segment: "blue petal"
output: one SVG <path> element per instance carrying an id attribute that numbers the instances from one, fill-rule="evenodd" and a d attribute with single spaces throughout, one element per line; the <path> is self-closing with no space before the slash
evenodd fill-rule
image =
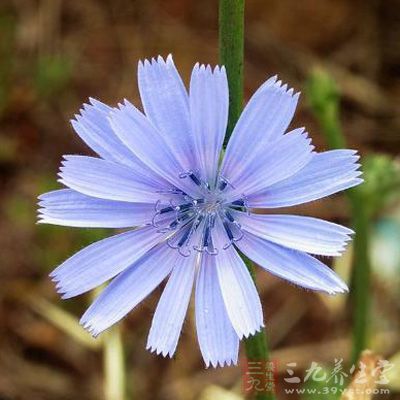
<path id="1" fill-rule="evenodd" d="M 169 55 L 165 61 L 160 55 L 157 59 L 152 59 L 151 62 L 147 60 L 138 63 L 138 82 L 140 94 L 144 110 L 147 117 L 152 123 L 163 135 L 164 140 L 171 150 L 176 156 L 182 166 L 187 170 L 194 169 L 192 142 L 190 124 L 190 119 L 188 95 L 181 78 L 175 66 L 171 55 Z"/>
<path id="2" fill-rule="evenodd" d="M 133 154 L 119 138 L 115 133 L 112 128 L 109 121 L 110 113 L 113 109 L 97 100 L 90 98 L 91 104 L 84 104 L 80 115 L 76 115 L 76 120 L 72 120 L 71 122 L 75 130 L 84 142 L 91 148 L 101 157 L 106 160 L 126 165 L 132 168 L 136 174 L 147 176 L 149 180 L 156 182 L 163 187 L 168 186 L 167 181 L 155 173 Z"/>
<path id="3" fill-rule="evenodd" d="M 279 277 L 287 280 L 295 284 L 309 289 L 326 292 L 330 294 L 342 293 L 349 290 L 346 285 L 332 270 L 315 258 L 305 253 L 283 247 L 265 240 L 246 232 L 242 239 L 235 244 L 244 254 L 266 270 Z"/>
<path id="4" fill-rule="evenodd" d="M 101 157 L 106 160 L 112 161 L 132 166 L 136 165 L 136 158 L 132 153 L 120 140 L 113 131 L 109 122 L 108 118 L 112 108 L 94 99 L 90 99 L 91 104 L 84 104 L 80 115 L 75 115 L 76 120 L 71 120 L 71 124 L 76 132 L 85 143 Z"/>
<path id="5" fill-rule="evenodd" d="M 235 364 L 237 364 L 239 347 L 239 339 L 228 317 L 218 280 L 215 262 L 216 257 L 204 253 L 197 277 L 195 297 L 196 302 L 195 307 L 197 335 L 201 352 L 207 368 L 210 364 L 214 367 Z"/>
<path id="6" fill-rule="evenodd" d="M 136 203 L 131 203 L 100 199 L 87 196 L 70 189 L 63 189 L 45 193 L 39 197 L 39 223 L 44 223 L 75 227 L 106 228 L 119 228 L 139 226 L 151 222 L 154 212 L 154 204 Z"/>
<path id="7" fill-rule="evenodd" d="M 254 334 L 264 326 L 262 310 L 260 300 L 252 279 L 243 261 L 239 256 L 234 248 L 231 247 L 226 250 L 220 250 L 220 253 L 215 257 L 219 283 L 227 312 L 231 321 L 232 325 L 240 339 Z"/>
<path id="8" fill-rule="evenodd" d="M 171 271 L 173 267 L 178 253 L 164 244 L 160 244 L 149 251 L 141 258 L 112 281 L 95 300 L 82 317 L 80 322 L 93 336 L 97 336 L 103 331 L 121 319 L 154 290 L 166 277 Z"/>
<path id="9" fill-rule="evenodd" d="M 62 164 L 59 181 L 72 189 L 89 196 L 110 200 L 132 202 L 151 203 L 163 198 L 168 199 L 168 195 L 161 195 L 159 191 L 166 191 L 170 190 L 172 186 L 160 186 L 158 181 L 153 181 L 151 176 L 142 175 L 126 166 L 97 158 L 82 156 L 64 156 L 65 160 Z"/>
<path id="10" fill-rule="evenodd" d="M 196 266 L 196 262 L 198 254 L 193 254 L 189 257 L 178 256 L 176 263 L 169 278 L 156 309 L 147 342 L 147 349 L 158 354 L 172 357 L 175 352 L 189 303 L 192 290 Z"/>
<path id="11" fill-rule="evenodd" d="M 331 256 L 336 256 L 341 254 L 350 238 L 349 236 L 353 231 L 337 224 L 314 218 L 301 216 L 289 215 L 266 215 L 254 214 L 248 215 L 245 213 L 236 211 L 232 213 L 237 221 L 245 231 L 249 232 L 261 238 L 275 243 L 280 245 L 309 253 Z"/>
<path id="12" fill-rule="evenodd" d="M 218 166 L 219 158 L 223 143 L 227 125 L 229 101 L 229 96 L 226 72 L 224 67 L 219 68 L 217 67 L 212 71 L 211 67 L 202 65 L 196 64 L 192 72 L 190 84 L 190 103 L 191 123 L 197 164 L 203 179 L 212 185 L 215 181 Z"/>
<path id="13" fill-rule="evenodd" d="M 276 81 L 276 76 L 266 81 L 257 91 L 252 97 L 246 106 L 238 122 L 235 127 L 227 147 L 226 153 L 222 165 L 221 174 L 227 178 L 235 173 L 238 167 L 242 164 L 244 160 L 251 161 L 258 159 L 271 145 L 271 144 L 282 136 L 288 127 L 294 114 L 297 105 L 299 94 L 293 95 L 293 89 L 287 90 L 287 85 L 282 86 L 280 81 Z"/>
<path id="14" fill-rule="evenodd" d="M 354 150 L 334 150 L 315 154 L 310 162 L 296 174 L 283 181 L 277 183 L 267 188 L 266 190 L 255 195 L 248 196 L 248 206 L 255 208 L 273 208 L 291 206 L 316 200 L 360 184 L 363 180 L 359 178 L 361 172 L 356 170 L 361 166 L 356 162 L 359 158 Z"/>
<path id="15" fill-rule="evenodd" d="M 124 105 L 120 105 L 120 108 L 112 112 L 111 117 L 111 123 L 114 130 L 123 142 L 151 169 L 178 188 L 193 197 L 197 197 L 201 194 L 198 187 L 189 179 L 181 179 L 180 175 L 188 170 L 187 166 L 180 162 L 180 155 L 171 150 L 164 137 L 146 117 L 129 102 L 125 100 Z"/>
<path id="16" fill-rule="evenodd" d="M 76 296 L 92 289 L 100 285 L 123 271 L 135 262 L 162 239 L 163 235 L 159 233 L 152 227 L 146 227 L 113 236 L 94 243 L 80 251 L 65 261 L 51 273 L 52 280 L 57 282 L 57 288 L 59 293 L 63 293 L 63 298 L 68 298 Z"/>
<path id="17" fill-rule="evenodd" d="M 213 233 L 213 240 L 219 252 L 215 257 L 215 266 L 217 270 L 218 279 L 227 312 L 233 327 L 240 339 L 254 334 L 264 326 L 262 308 L 257 290 L 246 266 L 234 247 L 224 248 L 224 245 L 229 241 L 222 224 L 222 220 L 218 218 Z"/>
<path id="18" fill-rule="evenodd" d="M 268 187 L 293 175 L 304 167 L 313 157 L 311 141 L 303 131 L 303 129 L 297 129 L 283 136 L 270 145 L 265 151 L 256 158 L 248 160 L 244 158 L 241 163 L 237 164 L 236 169 L 231 171 L 229 175 L 223 175 L 231 184 L 226 192 L 226 199 L 231 201 L 243 197 L 243 195 L 248 196 L 264 190 Z M 247 146 L 244 142 L 243 147 Z"/>

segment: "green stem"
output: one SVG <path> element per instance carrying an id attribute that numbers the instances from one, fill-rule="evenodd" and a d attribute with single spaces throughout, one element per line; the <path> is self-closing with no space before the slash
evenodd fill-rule
<path id="1" fill-rule="evenodd" d="M 225 139 L 225 146 L 241 113 L 243 104 L 243 66 L 244 44 L 244 0 L 220 0 L 219 5 L 219 37 L 220 63 L 226 67 L 229 86 L 229 114 L 227 131 Z"/>
<path id="2" fill-rule="evenodd" d="M 370 220 L 365 205 L 365 199 L 358 189 L 354 189 L 348 193 L 352 205 L 354 229 L 356 233 L 354 240 L 353 280 L 354 291 L 353 322 L 353 344 L 351 358 L 353 364 L 357 362 L 362 351 L 367 348 L 368 332 L 368 322 L 370 298 L 370 265 L 368 252 L 369 242 Z"/>
<path id="3" fill-rule="evenodd" d="M 268 342 L 266 332 L 264 328 L 262 330 L 244 340 L 245 344 L 245 348 L 246 356 L 248 361 L 253 361 L 262 362 L 264 366 L 269 361 L 269 353 Z M 252 399 L 257 400 L 273 400 L 275 397 L 273 391 L 267 391 L 263 392 L 254 392 L 252 395 Z M 255 268 L 253 262 L 249 259 L 243 254 L 241 255 L 250 273 L 255 284 L 256 284 Z"/>
<path id="4" fill-rule="evenodd" d="M 361 186 L 346 191 L 351 209 L 354 229 L 356 233 L 354 240 L 354 250 L 352 275 L 352 284 L 353 308 L 352 312 L 353 322 L 353 342 L 351 362 L 356 364 L 361 353 L 367 346 L 367 340 L 370 290 L 370 265 L 368 251 L 369 242 L 370 220 L 367 205 L 367 199 Z M 346 148 L 346 140 L 341 128 L 339 110 L 339 95 L 335 83 L 329 75 L 323 71 L 318 70 L 313 73 L 308 83 L 307 94 L 313 111 L 321 126 L 329 147 L 333 149 Z"/>
<path id="5" fill-rule="evenodd" d="M 220 0 L 219 5 L 219 37 L 220 63 L 226 67 L 229 87 L 229 115 L 227 131 L 225 141 L 225 146 L 241 113 L 243 104 L 243 68 L 244 46 L 244 0 Z M 245 339 L 245 349 L 247 357 L 249 361 L 268 362 L 269 358 L 269 354 L 265 329 Z M 262 400 L 271 400 L 275 398 L 272 392 L 254 392 L 251 399 Z M 255 283 L 254 265 L 251 261 L 243 257 L 250 273 Z"/>
<path id="6" fill-rule="evenodd" d="M 120 325 L 116 325 L 106 332 L 104 334 L 103 356 L 104 356 L 104 393 L 105 400 L 125 400 L 126 388 L 126 383 L 124 359 L 124 351 Z"/>

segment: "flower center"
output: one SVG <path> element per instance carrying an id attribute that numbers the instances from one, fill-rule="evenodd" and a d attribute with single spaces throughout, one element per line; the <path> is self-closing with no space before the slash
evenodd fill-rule
<path id="1" fill-rule="evenodd" d="M 213 188 L 201 179 L 198 174 L 190 170 L 180 175 L 181 179 L 189 179 L 196 185 L 201 188 L 201 197 L 193 198 L 175 187 L 167 193 L 172 195 L 170 201 L 166 204 L 160 200 L 155 204 L 155 213 L 152 220 L 152 225 L 157 228 L 159 232 L 169 233 L 167 243 L 170 247 L 178 250 L 180 254 L 186 257 L 191 255 L 192 250 L 200 252 L 206 252 L 211 255 L 217 255 L 220 251 L 215 245 L 215 235 L 217 231 L 224 236 L 218 239 L 225 241 L 221 249 L 226 249 L 244 236 L 240 225 L 234 218 L 232 210 L 247 210 L 245 198 L 229 203 L 225 201 L 225 193 L 230 183 L 223 178 L 219 178 L 217 185 Z M 217 224 L 221 229 L 217 230 Z M 222 234 L 225 230 L 226 235 Z"/>

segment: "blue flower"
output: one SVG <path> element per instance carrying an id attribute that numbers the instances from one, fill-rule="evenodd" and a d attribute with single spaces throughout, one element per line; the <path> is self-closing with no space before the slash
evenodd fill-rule
<path id="1" fill-rule="evenodd" d="M 83 315 L 80 323 L 95 336 L 121 319 L 168 277 L 166 285 L 155 312 L 146 347 L 158 354 L 173 356 L 176 348 L 192 292 L 195 286 L 195 317 L 198 340 L 206 366 L 237 363 L 239 340 L 255 333 L 263 326 L 263 314 L 258 294 L 251 277 L 237 249 L 266 270 L 297 285 L 331 294 L 346 292 L 347 286 L 331 269 L 309 254 L 332 256 L 340 255 L 352 233 L 350 229 L 315 218 L 291 215 L 252 213 L 256 209 L 274 209 L 313 201 L 361 183 L 357 152 L 350 150 L 336 150 L 316 153 L 303 127 L 286 133 L 300 97 L 275 77 L 268 79 L 254 94 L 245 108 L 234 130 L 221 163 L 220 159 L 228 119 L 228 87 L 225 68 L 196 64 L 192 72 L 188 94 L 170 56 L 139 62 L 138 81 L 144 114 L 127 100 L 114 109 L 92 98 L 71 123 L 78 135 L 99 157 L 65 155 L 58 179 L 67 188 L 40 195 L 39 222 L 76 227 L 135 228 L 97 242 L 78 252 L 53 271 L 51 276 L 63 298 L 71 298 L 112 280 Z"/>

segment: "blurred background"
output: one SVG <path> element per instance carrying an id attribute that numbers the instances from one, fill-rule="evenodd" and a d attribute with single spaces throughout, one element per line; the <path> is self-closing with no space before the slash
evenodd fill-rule
<path id="1" fill-rule="evenodd" d="M 62 154 L 91 154 L 72 131 L 69 121 L 90 96 L 112 105 L 125 97 L 140 106 L 135 76 L 138 59 L 172 53 L 186 83 L 195 62 L 218 63 L 218 5 L 216 1 L 163 0 L 88 0 L 74 1 L 52 0 L 0 0 L 0 328 L 0 399 L 61 400 L 73 399 L 90 400 L 103 398 L 103 356 L 101 340 L 93 340 L 75 322 L 90 302 L 91 295 L 61 302 L 47 275 L 57 265 L 80 248 L 111 233 L 100 229 L 90 230 L 36 225 L 36 196 L 57 187 L 56 175 Z M 245 48 L 245 99 L 268 77 L 275 74 L 303 93 L 293 126 L 306 126 L 320 152 L 329 147 L 306 93 L 315 69 L 326 71 L 335 81 L 340 94 L 340 121 L 348 146 L 361 152 L 366 182 L 362 188 L 361 206 L 368 204 L 368 254 L 372 268 L 370 299 L 368 347 L 387 360 L 395 360 L 400 350 L 400 196 L 399 185 L 400 113 L 400 2 L 396 0 L 253 0 L 246 3 Z M 337 358 L 350 362 L 352 295 L 332 298 L 296 288 L 263 272 L 258 278 L 272 354 L 277 368 L 277 391 L 280 398 L 289 397 L 283 392 L 288 362 L 297 376 L 303 376 L 313 360 L 331 370 Z M 126 368 L 129 399 L 241 399 L 242 367 L 205 370 L 197 345 L 192 315 L 186 322 L 174 360 L 154 356 L 145 350 L 146 337 L 160 290 L 158 290 L 123 321 L 122 330 L 126 353 Z M 341 194 L 294 209 L 293 213 L 315 216 L 351 226 L 352 216 L 348 197 Z M 324 259 L 347 281 L 351 277 L 352 246 L 346 254 L 338 260 Z M 400 372 L 398 361 L 389 384 L 392 393 L 383 398 L 400 398 Z"/>

